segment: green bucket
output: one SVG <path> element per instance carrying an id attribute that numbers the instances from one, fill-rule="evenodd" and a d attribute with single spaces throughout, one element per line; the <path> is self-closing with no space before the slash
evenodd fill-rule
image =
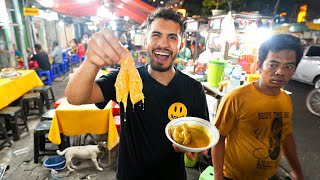
<path id="1" fill-rule="evenodd" d="M 197 163 L 198 159 L 198 155 L 196 155 L 196 160 L 190 160 L 185 153 L 184 156 L 185 167 L 195 167 L 195 166 Z"/>
<path id="2" fill-rule="evenodd" d="M 226 62 L 216 61 L 209 61 L 208 66 L 208 71 L 207 76 L 208 74 L 208 80 L 207 80 L 210 86 L 214 86 L 215 87 L 219 86 L 219 82 L 223 80 L 224 70 L 225 67 L 227 63 Z"/>

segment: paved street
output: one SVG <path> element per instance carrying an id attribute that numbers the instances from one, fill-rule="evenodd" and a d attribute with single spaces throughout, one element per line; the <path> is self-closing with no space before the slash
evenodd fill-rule
<path id="1" fill-rule="evenodd" d="M 306 180 L 320 180 L 320 145 L 319 141 L 320 133 L 320 117 L 314 115 L 309 112 L 306 106 L 305 100 L 308 94 L 313 88 L 313 86 L 304 84 L 293 80 L 284 88 L 287 90 L 292 92 L 291 98 L 294 106 L 293 121 L 293 129 L 296 141 L 297 149 L 300 161 L 303 167 L 304 174 Z M 284 163 L 284 167 L 287 168 L 287 167 Z"/>

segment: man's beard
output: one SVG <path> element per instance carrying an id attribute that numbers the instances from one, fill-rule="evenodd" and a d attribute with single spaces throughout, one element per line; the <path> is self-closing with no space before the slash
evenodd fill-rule
<path id="1" fill-rule="evenodd" d="M 163 72 L 165 72 L 169 70 L 173 67 L 174 59 L 178 56 L 176 55 L 174 56 L 172 60 L 171 58 L 171 62 L 168 67 L 164 67 L 164 65 L 162 64 L 157 63 L 155 60 L 150 57 L 150 54 L 148 50 L 146 50 L 147 55 L 147 59 L 150 66 L 154 71 Z"/>

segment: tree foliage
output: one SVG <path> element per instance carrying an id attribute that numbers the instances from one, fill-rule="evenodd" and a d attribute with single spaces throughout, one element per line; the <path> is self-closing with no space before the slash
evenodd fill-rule
<path id="1" fill-rule="evenodd" d="M 218 8 L 219 10 L 220 5 L 223 4 L 227 3 L 228 0 L 204 0 L 202 3 L 203 7 L 207 7 L 211 9 L 213 9 L 213 8 L 217 10 Z"/>
<path id="2" fill-rule="evenodd" d="M 216 9 L 224 9 L 229 10 L 228 2 L 231 2 L 232 7 L 237 7 L 242 4 L 245 0 L 203 0 L 202 3 L 202 10 L 203 14 L 210 14 L 211 10 Z M 233 8 L 232 8 L 232 10 L 237 10 Z"/>

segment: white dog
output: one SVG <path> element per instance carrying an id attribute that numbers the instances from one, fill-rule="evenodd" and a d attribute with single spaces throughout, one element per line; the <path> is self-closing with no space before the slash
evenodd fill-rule
<path id="1" fill-rule="evenodd" d="M 76 168 L 76 166 L 74 166 L 72 162 L 72 158 L 75 157 L 83 159 L 91 159 L 93 162 L 96 168 L 97 169 L 102 172 L 103 168 L 99 167 L 97 160 L 97 154 L 105 151 L 106 149 L 105 141 L 104 143 L 103 143 L 99 143 L 98 145 L 94 145 L 78 146 L 69 147 L 62 151 L 62 152 L 58 150 L 56 151 L 58 155 L 64 155 L 66 160 L 67 169 L 70 171 L 74 171 L 74 168 Z"/>

